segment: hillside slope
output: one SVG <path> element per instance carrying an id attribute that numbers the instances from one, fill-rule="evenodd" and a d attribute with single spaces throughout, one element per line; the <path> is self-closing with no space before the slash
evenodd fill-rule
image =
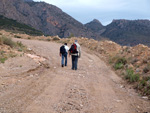
<path id="1" fill-rule="evenodd" d="M 106 31 L 100 35 L 110 38 L 109 39 L 114 41 L 122 45 L 132 45 L 130 46 L 136 45 L 140 43 L 147 45 L 150 45 L 150 21 L 148 20 L 114 20 L 112 23 L 107 26 L 106 27 Z"/>
<path id="2" fill-rule="evenodd" d="M 90 37 L 88 38 L 94 37 L 95 39 L 95 35 L 89 30 L 81 23 L 76 20 L 67 14 L 57 7 L 53 5 L 48 4 L 43 2 L 24 2 L 21 0 L 0 0 L 0 14 L 8 18 L 10 18 L 18 21 L 19 22 L 29 25 L 39 30 L 43 31 L 46 35 L 50 35 L 53 36 L 57 35 L 60 37 L 68 37 L 72 35 L 77 36 Z"/>
<path id="3" fill-rule="evenodd" d="M 0 29 L 2 30 L 6 29 L 4 30 L 10 30 L 8 31 L 23 33 L 31 35 L 42 35 L 44 34 L 40 31 L 35 29 L 30 26 L 16 22 L 15 20 L 9 19 L 5 17 L 0 15 Z"/>

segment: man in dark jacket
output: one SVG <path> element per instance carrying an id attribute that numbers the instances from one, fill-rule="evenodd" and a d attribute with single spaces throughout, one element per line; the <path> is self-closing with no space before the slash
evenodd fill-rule
<path id="1" fill-rule="evenodd" d="M 67 45 L 67 43 L 66 43 L 60 47 L 60 56 L 62 57 L 61 64 L 63 68 L 64 66 L 64 58 L 65 60 L 65 66 L 67 66 L 67 56 L 69 48 Z"/>

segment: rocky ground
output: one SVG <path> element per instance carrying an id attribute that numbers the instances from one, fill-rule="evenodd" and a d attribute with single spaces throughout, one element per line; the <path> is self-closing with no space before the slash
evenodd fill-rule
<path id="1" fill-rule="evenodd" d="M 25 45 L 31 50 L 35 52 L 27 54 L 6 60 L 5 64 L 0 64 L 0 75 L 1 79 L 0 86 L 0 112 L 5 113 L 69 113 L 139 113 L 150 112 L 150 103 L 148 99 L 141 96 L 129 85 L 111 70 L 111 67 L 107 66 L 100 58 L 105 58 L 102 54 L 96 54 L 89 49 L 85 48 L 83 43 L 82 45 L 82 55 L 79 61 L 78 70 L 76 71 L 71 70 L 71 58 L 68 58 L 68 66 L 63 68 L 61 67 L 60 63 L 61 59 L 59 55 L 59 50 L 60 44 L 53 42 L 47 42 L 35 40 L 17 39 L 15 37 L 14 41 L 21 41 Z M 102 51 L 103 55 L 107 53 Z"/>

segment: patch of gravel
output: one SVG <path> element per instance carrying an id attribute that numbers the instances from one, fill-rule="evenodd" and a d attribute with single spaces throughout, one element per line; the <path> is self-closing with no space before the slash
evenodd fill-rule
<path id="1" fill-rule="evenodd" d="M 69 113 L 67 112 L 74 113 L 79 113 L 81 111 L 87 111 L 85 110 L 90 109 L 89 106 L 90 100 L 88 95 L 86 91 L 82 86 L 76 84 L 72 85 L 74 84 L 68 84 L 68 86 L 67 86 L 62 98 L 59 102 L 60 103 L 55 104 L 54 107 L 55 111 L 59 113 L 63 113 L 61 112 L 66 113 L 64 112 Z"/>

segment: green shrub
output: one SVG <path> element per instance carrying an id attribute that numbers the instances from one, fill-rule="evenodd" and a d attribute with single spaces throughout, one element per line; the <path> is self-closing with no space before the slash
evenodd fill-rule
<path id="1" fill-rule="evenodd" d="M 110 65 L 111 64 L 115 62 L 117 62 L 115 61 L 121 57 L 117 56 L 111 57 L 110 55 L 109 60 Z"/>
<path id="2" fill-rule="evenodd" d="M 48 38 L 48 39 L 45 40 L 50 41 L 52 40 Z"/>
<path id="3" fill-rule="evenodd" d="M 126 70 L 126 74 L 125 78 L 129 80 L 129 82 L 135 82 L 139 81 L 140 77 L 139 74 L 135 74 L 133 70 L 132 69 L 128 69 Z"/>
<path id="4" fill-rule="evenodd" d="M 17 50 L 21 52 L 26 50 L 26 48 L 21 42 L 17 42 L 16 44 L 16 48 L 19 49 Z"/>
<path id="5" fill-rule="evenodd" d="M 21 47 L 25 47 L 22 43 L 17 41 L 17 44 L 16 42 L 17 46 Z"/>
<path id="6" fill-rule="evenodd" d="M 15 47 L 15 42 L 13 42 L 11 38 L 8 38 L 3 36 L 2 38 L 3 44 L 10 46 L 11 48 L 14 47 Z"/>
<path id="7" fill-rule="evenodd" d="M 148 73 L 150 70 L 150 64 L 147 64 L 147 65 L 143 70 L 144 73 Z"/>
<path id="8" fill-rule="evenodd" d="M 31 39 L 31 37 L 28 37 L 28 39 Z"/>
<path id="9" fill-rule="evenodd" d="M 14 35 L 16 36 L 13 37 L 17 38 L 21 38 L 21 36 Z"/>
<path id="10" fill-rule="evenodd" d="M 12 58 L 17 56 L 17 54 L 10 53 L 9 56 L 10 57 Z"/>
<path id="11" fill-rule="evenodd" d="M 122 69 L 127 62 L 128 61 L 124 58 L 120 58 L 116 59 L 116 61 L 114 65 L 115 70 L 120 69 Z"/>
<path id="12" fill-rule="evenodd" d="M 119 64 L 117 63 L 122 63 L 124 66 L 127 62 L 127 60 L 123 57 L 118 59 L 117 59 L 116 63 Z"/>
<path id="13" fill-rule="evenodd" d="M 54 37 L 53 40 L 54 41 L 56 41 L 61 40 L 57 37 Z"/>
<path id="14" fill-rule="evenodd" d="M 146 82 L 143 78 L 139 83 L 140 86 L 142 87 L 146 86 L 147 83 Z"/>
<path id="15" fill-rule="evenodd" d="M 121 69 L 125 66 L 121 63 L 116 63 L 114 66 L 115 70 L 120 69 Z"/>
<path id="16" fill-rule="evenodd" d="M 8 59 L 6 57 L 2 57 L 1 59 L 0 57 L 0 62 L 2 63 L 6 63 L 4 62 Z"/>

